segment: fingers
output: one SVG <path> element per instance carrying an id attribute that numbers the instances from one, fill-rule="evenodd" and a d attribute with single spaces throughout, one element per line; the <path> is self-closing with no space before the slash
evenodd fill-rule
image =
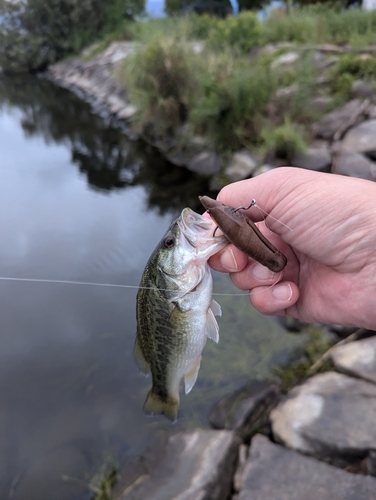
<path id="1" fill-rule="evenodd" d="M 299 298 L 299 290 L 296 284 L 292 282 L 284 281 L 271 286 L 259 286 L 253 289 L 250 293 L 250 300 L 253 306 L 260 312 L 266 315 L 275 315 L 277 316 L 286 314 L 286 310 L 293 307 Z"/>
<path id="2" fill-rule="evenodd" d="M 232 244 L 228 244 L 224 249 L 213 256 L 208 261 L 210 266 L 217 271 L 221 272 L 225 272 L 229 273 L 242 271 L 247 265 L 249 261 L 249 258 Z"/>

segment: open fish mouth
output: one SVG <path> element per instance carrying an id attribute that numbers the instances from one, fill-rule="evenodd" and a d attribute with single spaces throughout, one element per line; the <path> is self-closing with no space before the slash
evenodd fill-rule
<path id="1" fill-rule="evenodd" d="M 213 239 L 217 240 L 217 238 L 213 238 L 213 234 L 216 226 L 213 221 L 209 218 L 203 216 L 195 212 L 189 208 L 186 208 L 182 210 L 181 216 L 178 220 L 179 226 L 183 234 L 191 246 L 196 247 L 199 240 L 206 239 Z"/>

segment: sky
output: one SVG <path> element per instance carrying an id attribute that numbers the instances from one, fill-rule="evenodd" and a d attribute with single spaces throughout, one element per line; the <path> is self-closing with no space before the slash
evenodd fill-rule
<path id="1" fill-rule="evenodd" d="M 164 15 L 164 0 L 147 0 L 146 4 L 146 8 L 147 14 L 151 16 L 152 17 L 159 17 Z M 233 7 L 235 14 L 237 11 L 237 2 L 234 0 L 230 0 L 231 3 Z"/>

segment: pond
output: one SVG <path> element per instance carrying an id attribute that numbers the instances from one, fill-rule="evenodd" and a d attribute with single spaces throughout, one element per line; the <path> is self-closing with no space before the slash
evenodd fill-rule
<path id="1" fill-rule="evenodd" d="M 220 344 L 209 342 L 205 350 L 197 384 L 188 396 L 182 395 L 181 417 L 175 426 L 165 419 L 146 417 L 141 410 L 151 382 L 137 370 L 132 353 L 136 328 L 135 313 L 137 286 L 147 259 L 169 224 L 186 205 L 200 211 L 197 195 L 211 193 L 206 179 L 169 164 L 143 143 L 131 142 L 122 134 L 91 114 L 89 107 L 67 91 L 34 77 L 0 79 L 0 226 L 1 230 L 0 261 L 1 277 L 73 281 L 132 286 L 136 288 L 105 287 L 64 283 L 0 280 L 0 499 L 76 500 L 91 498 L 90 486 L 106 464 L 116 462 L 120 468 L 132 457 L 141 454 L 159 430 L 173 433 L 198 426 L 207 427 L 208 413 L 217 400 L 250 379 L 269 377 L 276 362 L 285 361 L 301 340 L 286 333 L 276 321 L 262 316 L 252 309 L 246 296 L 233 295 L 216 297 L 223 309 L 223 318 L 219 319 Z M 215 275 L 216 293 L 237 294 L 227 276 Z"/>

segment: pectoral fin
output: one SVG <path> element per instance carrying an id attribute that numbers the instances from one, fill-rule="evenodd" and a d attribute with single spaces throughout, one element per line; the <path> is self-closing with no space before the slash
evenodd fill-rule
<path id="1" fill-rule="evenodd" d="M 212 309 L 210 307 L 207 312 L 205 330 L 206 336 L 215 342 L 218 343 L 219 339 L 219 328 Z"/>
<path id="2" fill-rule="evenodd" d="M 134 348 L 134 357 L 137 365 L 140 370 L 143 374 L 148 375 L 150 374 L 150 367 L 143 354 L 137 336 L 135 341 Z"/>
<path id="3" fill-rule="evenodd" d="M 188 394 L 191 390 L 196 382 L 199 370 L 202 357 L 200 354 L 193 363 L 189 369 L 184 376 L 185 389 L 185 393 Z"/>

